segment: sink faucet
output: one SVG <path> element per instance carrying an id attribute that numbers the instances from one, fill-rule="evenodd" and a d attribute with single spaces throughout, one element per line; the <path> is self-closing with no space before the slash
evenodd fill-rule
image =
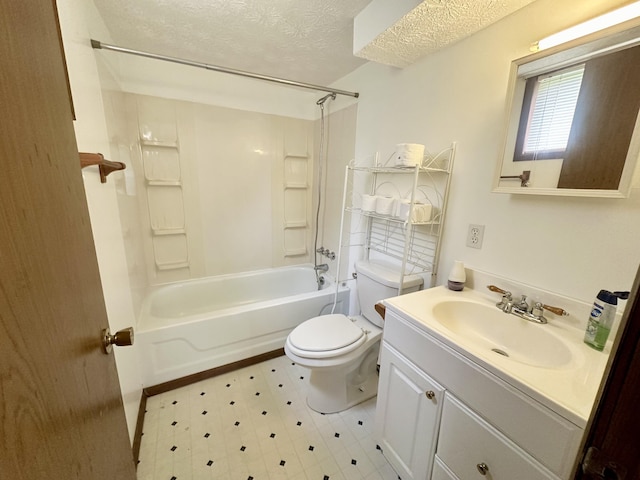
<path id="1" fill-rule="evenodd" d="M 532 305 L 528 304 L 526 295 L 522 295 L 520 301 L 516 304 L 513 303 L 511 292 L 502 289 L 491 284 L 487 288 L 492 291 L 503 295 L 501 301 L 495 305 L 505 313 L 510 313 L 524 319 L 535 323 L 544 324 L 549 323 L 543 314 L 545 309 L 557 315 L 568 316 L 568 312 L 561 308 L 544 304 L 540 302 L 536 302 Z"/>

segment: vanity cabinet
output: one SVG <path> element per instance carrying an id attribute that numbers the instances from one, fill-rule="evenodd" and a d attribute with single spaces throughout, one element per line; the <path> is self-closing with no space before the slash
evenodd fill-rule
<path id="1" fill-rule="evenodd" d="M 532 398 L 432 335 L 414 319 L 387 303 L 382 347 L 378 401 L 376 412 L 376 436 L 382 452 L 402 479 L 465 480 L 524 480 L 569 479 L 583 432 L 581 428 Z M 434 392 L 434 402 L 426 402 L 427 396 L 428 391 Z"/>
<path id="2" fill-rule="evenodd" d="M 431 469 L 431 463 L 435 450 L 440 416 L 444 395 L 444 388 L 406 359 L 391 346 L 385 345 L 381 352 L 381 360 L 376 427 L 379 433 L 378 444 L 387 459 L 403 480 L 425 479 Z"/>

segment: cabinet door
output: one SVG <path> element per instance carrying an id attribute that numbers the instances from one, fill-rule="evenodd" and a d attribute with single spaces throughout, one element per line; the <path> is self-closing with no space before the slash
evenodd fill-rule
<path id="1" fill-rule="evenodd" d="M 393 348 L 383 343 L 381 358 L 380 376 L 376 414 L 376 427 L 378 443 L 385 457 L 403 480 L 423 480 L 429 479 L 435 448 L 442 402 L 444 397 L 444 389 L 402 356 Z"/>
<path id="2" fill-rule="evenodd" d="M 494 480 L 554 480 L 558 478 L 516 445 L 451 395 L 446 394 L 443 404 L 441 426 L 436 456 L 461 480 L 479 480 L 483 478 Z"/>

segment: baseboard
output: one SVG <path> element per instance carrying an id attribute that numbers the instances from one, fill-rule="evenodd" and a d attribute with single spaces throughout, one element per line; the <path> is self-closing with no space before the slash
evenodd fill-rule
<path id="1" fill-rule="evenodd" d="M 141 396 L 136 424 L 136 426 L 132 448 L 134 460 L 137 467 L 139 460 L 139 456 L 142 436 L 143 432 L 142 432 L 146 410 L 146 407 L 148 395 L 142 390 Z"/>

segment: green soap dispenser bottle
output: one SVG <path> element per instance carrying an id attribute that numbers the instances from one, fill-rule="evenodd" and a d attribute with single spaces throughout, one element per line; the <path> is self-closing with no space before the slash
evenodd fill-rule
<path id="1" fill-rule="evenodd" d="M 601 290 L 598 294 L 592 308 L 588 322 L 584 338 L 584 342 L 591 347 L 599 351 L 603 350 L 610 332 L 615 316 L 618 298 L 625 300 L 629 297 L 629 292 L 612 292 L 605 290 Z"/>

